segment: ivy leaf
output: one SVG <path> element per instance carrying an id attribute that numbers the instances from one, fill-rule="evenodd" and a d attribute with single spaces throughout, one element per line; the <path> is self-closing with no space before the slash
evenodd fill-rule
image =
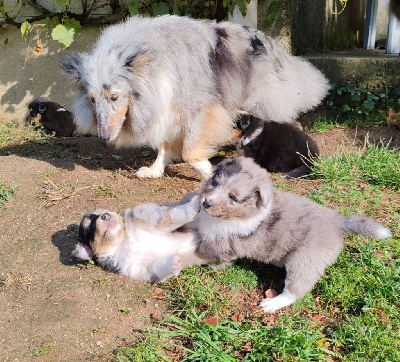
<path id="1" fill-rule="evenodd" d="M 26 21 L 21 24 L 21 33 L 24 40 L 26 40 L 27 37 L 32 26 L 31 25 L 28 21 Z"/>
<path id="2" fill-rule="evenodd" d="M 56 40 L 61 43 L 67 48 L 70 46 L 76 34 L 80 29 L 81 27 L 80 22 L 73 18 L 68 18 L 64 20 L 64 24 L 60 24 L 56 26 L 53 30 L 51 35 L 54 40 Z"/>
<path id="3" fill-rule="evenodd" d="M 76 34 L 81 28 L 81 26 L 80 22 L 73 18 L 68 18 L 64 20 L 64 24 L 66 27 L 74 29 Z"/>
<path id="4" fill-rule="evenodd" d="M 6 18 L 7 12 L 5 6 L 0 6 L 0 13 L 4 15 Z"/>
<path id="5" fill-rule="evenodd" d="M 167 4 L 163 2 L 159 2 L 161 3 L 155 3 L 152 5 L 152 9 L 155 16 L 166 15 L 164 14 L 169 14 L 169 8 Z"/>
<path id="6" fill-rule="evenodd" d="M 58 17 L 56 16 L 51 19 L 51 20 L 54 26 L 56 26 L 60 24 L 60 21 Z"/>
<path id="7" fill-rule="evenodd" d="M 51 25 L 51 21 L 50 17 L 46 17 L 44 20 L 43 25 L 45 31 L 48 32 L 50 31 Z"/>
<path id="8" fill-rule="evenodd" d="M 56 40 L 61 43 L 67 48 L 70 46 L 73 40 L 75 35 L 75 31 L 73 28 L 69 28 L 64 25 L 60 24 L 53 29 L 52 34 L 51 34 L 53 39 Z"/>
<path id="9" fill-rule="evenodd" d="M 127 6 L 128 6 L 128 10 L 130 15 L 135 15 L 139 13 L 139 8 L 143 6 L 139 0 L 134 0 L 130 2 L 129 2 Z"/>

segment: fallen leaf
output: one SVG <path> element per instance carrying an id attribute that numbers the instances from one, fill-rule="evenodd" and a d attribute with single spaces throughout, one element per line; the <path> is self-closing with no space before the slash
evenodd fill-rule
<path id="1" fill-rule="evenodd" d="M 237 312 L 233 314 L 231 318 L 232 321 L 238 322 L 242 322 L 244 318 L 242 313 L 238 312 Z"/>
<path id="2" fill-rule="evenodd" d="M 359 186 L 361 190 L 362 190 L 368 186 L 368 184 L 366 183 L 360 183 Z"/>
<path id="3" fill-rule="evenodd" d="M 214 316 L 207 317 L 202 320 L 202 323 L 211 325 L 216 326 L 218 322 L 218 318 L 215 314 Z"/>
<path id="4" fill-rule="evenodd" d="M 165 296 L 164 290 L 161 288 L 156 287 L 152 292 L 152 297 L 155 298 L 159 299 L 163 299 Z"/>
<path id="5" fill-rule="evenodd" d="M 347 190 L 345 191 L 349 190 L 349 188 L 342 185 L 339 185 L 335 187 L 340 190 Z"/>
<path id="6" fill-rule="evenodd" d="M 262 320 L 263 325 L 268 326 L 276 326 L 279 318 L 279 316 L 275 314 L 268 314 L 263 316 L 261 322 Z"/>
<path id="7" fill-rule="evenodd" d="M 37 43 L 34 49 L 33 50 L 33 55 L 37 58 L 41 55 L 43 51 L 43 47 L 42 43 L 40 39 L 39 40 L 38 38 Z"/>
<path id="8" fill-rule="evenodd" d="M 279 293 L 274 290 L 275 289 L 270 288 L 265 291 L 265 297 L 268 298 L 272 298 L 276 297 Z"/>
<path id="9" fill-rule="evenodd" d="M 247 342 L 247 343 L 239 349 L 242 351 L 251 351 L 253 347 L 253 343 L 251 342 Z"/>

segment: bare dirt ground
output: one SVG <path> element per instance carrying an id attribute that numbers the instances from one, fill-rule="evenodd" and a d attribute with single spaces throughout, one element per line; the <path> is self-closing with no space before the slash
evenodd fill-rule
<path id="1" fill-rule="evenodd" d="M 178 163 L 167 167 L 166 177 L 155 180 L 140 180 L 133 176 L 135 169 L 151 162 L 156 154 L 146 149 L 116 150 L 105 145 L 95 138 L 83 137 L 27 144 L 3 149 L 4 156 L 0 156 L 0 183 L 10 184 L 18 187 L 14 196 L 0 208 L 0 361 L 50 360 L 55 361 L 109 360 L 113 358 L 113 350 L 139 337 L 154 318 L 160 318 L 168 309 L 165 299 L 160 298 L 159 287 L 135 281 L 127 277 L 107 272 L 94 265 L 78 265 L 69 257 L 77 239 L 78 224 L 85 213 L 96 208 L 106 208 L 118 211 L 146 202 L 167 202 L 181 198 L 186 192 L 196 189 L 199 183 L 199 175 L 187 165 Z M 323 155 L 333 154 L 340 146 L 347 148 L 362 145 L 367 134 L 370 140 L 392 139 L 392 146 L 400 147 L 400 132 L 380 126 L 372 126 L 359 129 L 337 129 L 312 135 L 319 144 Z M 310 181 L 302 180 L 288 180 L 295 186 L 295 192 L 303 193 Z"/>

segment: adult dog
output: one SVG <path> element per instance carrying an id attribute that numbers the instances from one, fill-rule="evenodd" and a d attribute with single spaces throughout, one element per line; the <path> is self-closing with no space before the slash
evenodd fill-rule
<path id="1" fill-rule="evenodd" d="M 163 16 L 154 18 L 133 17 L 122 23 L 106 28 L 90 53 L 73 53 L 61 60 L 61 68 L 79 84 L 79 92 L 74 105 L 74 113 L 78 128 L 83 133 L 97 134 L 101 139 L 118 147 L 145 145 L 159 149 L 157 159 L 151 167 L 141 167 L 137 173 L 138 177 L 162 177 L 166 165 L 174 158 L 180 157 L 199 171 L 204 178 L 210 176 L 212 168 L 208 159 L 214 155 L 218 147 L 233 141 L 238 135 L 233 129 L 238 112 L 243 111 L 262 119 L 267 119 L 279 122 L 289 122 L 295 119 L 299 112 L 307 111 L 319 103 L 329 89 L 326 78 L 308 62 L 289 55 L 269 37 L 254 29 L 227 22 L 219 23 L 174 16 Z"/>

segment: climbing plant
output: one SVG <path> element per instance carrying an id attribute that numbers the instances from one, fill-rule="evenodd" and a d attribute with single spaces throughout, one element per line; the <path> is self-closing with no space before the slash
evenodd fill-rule
<path id="1" fill-rule="evenodd" d="M 212 19 L 219 21 L 226 19 L 228 12 L 232 14 L 236 4 L 244 16 L 246 12 L 246 7 L 250 0 L 170 0 L 166 1 L 150 0 L 21 0 L 7 1 L 7 6 L 4 0 L 0 0 L 0 23 L 10 24 L 20 27 L 22 36 L 27 41 L 31 34 L 39 35 L 32 53 L 38 57 L 42 51 L 41 35 L 48 36 L 64 45 L 65 47 L 69 47 L 83 24 L 108 24 L 120 21 L 131 15 L 142 15 L 157 16 L 166 14 L 188 16 L 196 18 Z"/>

